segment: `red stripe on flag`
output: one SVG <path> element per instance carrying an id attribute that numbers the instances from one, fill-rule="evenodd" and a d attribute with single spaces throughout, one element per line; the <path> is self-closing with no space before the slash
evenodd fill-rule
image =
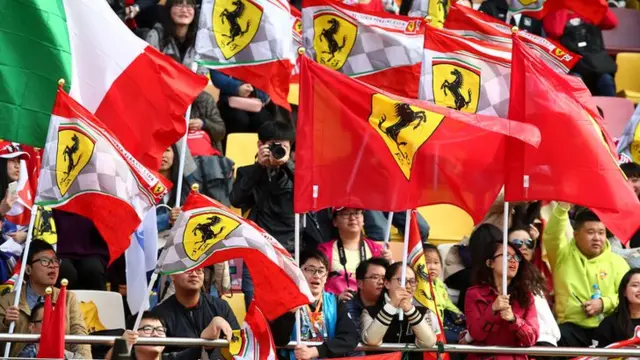
<path id="1" fill-rule="evenodd" d="M 395 67 L 365 75 L 354 77 L 357 79 L 377 88 L 379 88 L 396 95 L 411 98 L 418 98 L 421 69 L 422 63 L 417 63 L 413 65 Z"/>

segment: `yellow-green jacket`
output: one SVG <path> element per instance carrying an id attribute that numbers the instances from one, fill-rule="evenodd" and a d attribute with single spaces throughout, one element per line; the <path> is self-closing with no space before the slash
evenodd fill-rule
<path id="1" fill-rule="evenodd" d="M 576 245 L 575 239 L 567 239 L 565 229 L 569 222 L 568 211 L 556 205 L 546 226 L 543 236 L 543 243 L 546 250 L 552 271 L 555 294 L 555 313 L 559 324 L 566 323 L 573 323 L 585 328 L 596 328 L 599 324 L 598 317 L 588 318 L 583 311 L 581 306 L 584 301 L 590 300 L 593 292 L 593 285 L 597 283 L 601 291 L 605 316 L 611 314 L 618 305 L 618 287 L 622 278 L 630 268 L 624 259 L 611 251 L 608 240 L 604 242 L 604 248 L 601 254 L 595 258 L 589 259 L 582 254 Z"/>
<path id="2" fill-rule="evenodd" d="M 444 313 L 446 309 L 460 315 L 461 312 L 449 298 L 447 289 L 443 281 L 436 279 L 433 282 L 434 292 L 436 299 L 435 303 L 437 304 L 437 313 L 441 320 L 444 321 Z M 429 283 L 419 276 L 418 285 L 414 294 L 415 299 L 423 305 L 433 311 L 436 310 L 432 296 L 431 296 Z"/>

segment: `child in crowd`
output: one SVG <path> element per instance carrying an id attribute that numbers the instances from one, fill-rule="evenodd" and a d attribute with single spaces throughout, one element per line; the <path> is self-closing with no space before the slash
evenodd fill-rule
<path id="1" fill-rule="evenodd" d="M 424 264 L 418 263 L 416 268 L 419 279 L 418 286 L 414 295 L 417 301 L 436 313 L 443 325 L 447 343 L 457 343 L 459 335 L 465 328 L 465 319 L 464 315 L 450 299 L 448 293 L 448 289 L 440 277 L 442 270 L 442 259 L 437 247 L 431 244 L 423 244 L 424 258 Z"/>

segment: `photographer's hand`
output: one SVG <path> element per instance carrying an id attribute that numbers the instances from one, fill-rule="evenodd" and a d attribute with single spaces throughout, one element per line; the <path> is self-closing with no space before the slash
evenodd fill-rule
<path id="1" fill-rule="evenodd" d="M 261 144 L 258 149 L 257 160 L 258 164 L 259 164 L 264 167 L 268 167 L 272 164 L 270 164 L 271 158 L 271 153 L 269 149 L 269 145 L 267 144 Z"/>

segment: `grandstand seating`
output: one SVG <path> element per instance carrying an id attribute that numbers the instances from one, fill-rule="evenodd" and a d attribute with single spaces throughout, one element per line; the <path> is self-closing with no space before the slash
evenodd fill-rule
<path id="1" fill-rule="evenodd" d="M 616 58 L 618 69 L 615 75 L 616 88 L 618 92 L 618 95 L 626 98 L 637 104 L 640 102 L 640 53 L 619 53 Z"/>
<path id="2" fill-rule="evenodd" d="M 117 292 L 87 290 L 72 290 L 79 302 L 87 302 L 92 301 L 96 306 L 101 323 L 105 326 L 106 329 L 123 329 L 126 327 L 125 322 L 125 315 L 122 295 Z"/>

